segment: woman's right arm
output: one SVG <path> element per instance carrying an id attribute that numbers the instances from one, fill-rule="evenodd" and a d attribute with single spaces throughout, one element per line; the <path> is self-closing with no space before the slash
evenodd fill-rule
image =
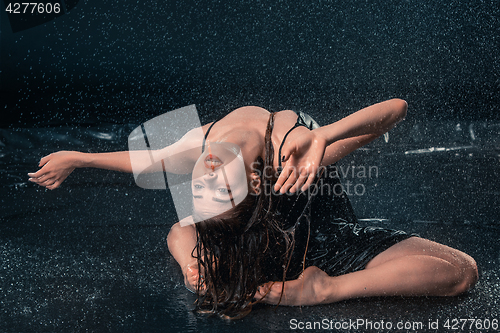
<path id="1" fill-rule="evenodd" d="M 71 173 L 74 169 L 79 168 L 91 167 L 131 173 L 132 169 L 130 159 L 131 157 L 128 151 L 105 153 L 85 153 L 73 151 L 60 151 L 46 156 L 41 159 L 38 166 L 41 168 L 35 173 L 28 173 L 29 181 L 45 187 L 52 190 L 58 187 Z"/>
<path id="2" fill-rule="evenodd" d="M 198 128 L 190 131 L 175 143 L 162 149 L 151 150 L 124 151 L 105 153 L 85 153 L 74 151 L 60 151 L 46 156 L 41 159 L 39 165 L 40 169 L 36 172 L 32 173 L 28 173 L 29 181 L 45 187 L 52 190 L 56 188 L 77 168 L 96 168 L 129 173 L 138 172 L 152 172 L 157 171 L 158 166 L 164 167 L 166 171 L 179 174 L 191 172 L 195 162 L 201 153 L 201 141 L 203 132 Z"/>

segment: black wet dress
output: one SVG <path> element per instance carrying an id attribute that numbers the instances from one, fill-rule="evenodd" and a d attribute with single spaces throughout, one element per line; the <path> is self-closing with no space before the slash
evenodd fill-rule
<path id="1" fill-rule="evenodd" d="M 302 271 L 303 267 L 316 266 L 331 276 L 336 276 L 364 269 L 368 262 L 380 253 L 397 243 L 412 236 L 402 231 L 386 229 L 377 227 L 360 227 L 346 193 L 343 190 L 335 166 L 328 166 L 317 178 L 314 184 L 307 191 L 294 195 L 283 195 L 277 207 L 278 214 L 282 214 L 282 220 L 286 222 L 285 227 L 295 239 L 295 244 L 291 261 L 286 276 L 287 280 L 295 279 Z M 269 245 L 274 253 L 273 258 L 265 264 L 269 280 L 283 280 L 283 262 L 278 254 L 283 248 L 282 242 L 277 242 Z M 298 126 L 305 126 L 311 129 L 318 127 L 317 123 L 310 117 L 304 113 L 300 113 L 296 124 L 284 137 L 283 143 L 289 132 Z M 305 255 L 305 265 L 303 266 Z M 280 149 L 280 155 L 283 142 Z"/>

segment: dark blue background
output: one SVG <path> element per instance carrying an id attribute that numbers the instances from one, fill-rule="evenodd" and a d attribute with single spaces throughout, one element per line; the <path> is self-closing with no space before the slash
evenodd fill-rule
<path id="1" fill-rule="evenodd" d="M 363 1 L 196 1 L 108 1 L 83 0 L 68 13 L 48 23 L 13 34 L 5 11 L 1 15 L 1 127 L 27 127 L 59 124 L 140 123 L 169 110 L 196 103 L 204 122 L 242 105 L 259 105 L 274 111 L 282 109 L 300 109 L 316 116 L 334 112 L 336 118 L 370 104 L 393 97 L 408 99 L 412 120 L 498 120 L 500 2 L 496 0 L 474 1 L 415 1 L 411 0 Z"/>

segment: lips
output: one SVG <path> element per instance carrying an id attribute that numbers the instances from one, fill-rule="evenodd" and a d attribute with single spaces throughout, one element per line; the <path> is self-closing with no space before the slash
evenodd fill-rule
<path id="1" fill-rule="evenodd" d="M 212 154 L 208 154 L 204 161 L 204 164 L 206 168 L 214 170 L 223 164 L 223 162 L 216 156 Z"/>

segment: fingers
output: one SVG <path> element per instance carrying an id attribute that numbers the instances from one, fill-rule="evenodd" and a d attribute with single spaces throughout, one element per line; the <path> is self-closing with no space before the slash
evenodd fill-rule
<path id="1" fill-rule="evenodd" d="M 62 155 L 55 155 L 59 153 L 54 153 L 41 158 L 39 165 L 40 169 L 33 173 L 28 173 L 29 181 L 52 190 L 60 186 L 60 185 L 71 173 L 74 169 L 74 167 L 66 165 L 67 163 L 60 159 L 58 161 L 57 157 Z"/>
<path id="2" fill-rule="evenodd" d="M 57 181 L 53 184 L 45 187 L 48 188 L 46 189 L 52 190 L 58 187 L 60 187 L 58 186 L 62 183 L 59 181 Z"/>
<path id="3" fill-rule="evenodd" d="M 277 193 L 278 189 L 282 195 L 287 192 L 294 193 L 300 191 L 306 191 L 313 182 L 315 178 L 316 174 L 318 168 L 312 166 L 306 167 L 302 167 L 298 168 L 292 165 L 285 167 L 282 172 L 276 183 L 274 188 Z"/>
<path id="4" fill-rule="evenodd" d="M 308 178 L 307 170 L 302 170 L 299 172 L 295 166 L 286 166 L 275 185 L 275 191 L 279 191 L 282 195 L 288 191 L 291 193 L 295 193 L 300 187 Z"/>
<path id="5" fill-rule="evenodd" d="M 47 171 L 43 168 L 34 173 L 28 173 L 29 179 L 27 180 L 51 190 L 52 190 L 60 186 L 61 182 L 67 177 L 63 175 L 61 176 L 51 171 Z"/>
<path id="6" fill-rule="evenodd" d="M 41 158 L 38 166 L 41 167 L 47 163 L 50 159 L 50 156 L 52 155 L 48 155 L 46 156 L 45 156 Z"/>
<path id="7" fill-rule="evenodd" d="M 286 166 L 285 169 L 286 180 L 280 188 L 280 193 L 283 194 L 290 190 L 299 177 L 299 175 L 298 171 L 295 166 L 291 165 L 292 166 Z"/>
<path id="8" fill-rule="evenodd" d="M 33 173 L 28 173 L 28 176 L 32 178 L 39 178 L 45 174 L 46 172 L 46 168 L 45 166 L 43 167 L 37 171 Z"/>
<path id="9" fill-rule="evenodd" d="M 196 291 L 196 286 L 199 285 L 199 287 L 198 291 L 201 292 L 205 292 L 207 288 L 206 287 L 205 280 L 203 274 L 199 274 L 199 272 L 197 268 L 192 267 L 192 265 L 187 265 L 186 271 L 185 274 L 185 283 L 190 290 L 195 291 Z"/>
<path id="10" fill-rule="evenodd" d="M 42 182 L 46 180 L 50 173 L 50 171 L 45 164 L 48 162 L 48 156 L 45 156 L 40 160 L 39 167 L 41 167 L 39 170 L 33 173 L 28 173 L 29 178 L 30 177 L 29 181 L 33 182 L 38 183 Z"/>
<path id="11" fill-rule="evenodd" d="M 48 186 L 53 186 L 57 181 L 57 179 L 53 178 L 51 178 L 46 180 L 42 182 L 37 183 L 39 184 L 39 185 L 47 187 Z"/>
<path id="12" fill-rule="evenodd" d="M 294 169 L 295 168 L 287 165 L 285 165 L 285 167 L 282 171 L 276 183 L 275 182 L 274 190 L 277 191 L 275 192 L 280 191 L 280 193 L 285 193 L 287 189 L 281 189 L 283 185 L 288 179 L 291 174 L 293 173 Z"/>
<path id="13" fill-rule="evenodd" d="M 48 189 L 52 190 L 58 187 L 61 183 L 61 181 L 55 178 L 50 178 L 42 180 L 35 178 L 29 178 L 28 180 L 39 185 L 47 188 Z"/>
<path id="14" fill-rule="evenodd" d="M 285 164 L 285 167 L 279 177 L 275 185 L 274 189 L 277 193 L 280 189 L 293 171 L 294 167 L 287 167 Z M 292 155 L 296 152 L 296 148 L 295 146 L 285 145 L 283 148 L 282 152 L 281 161 L 283 163 L 287 162 Z M 286 192 L 286 190 L 282 190 L 281 192 L 282 194 Z"/>
<path id="15" fill-rule="evenodd" d="M 315 174 L 315 171 L 314 173 L 310 173 L 307 179 L 307 180 L 303 186 L 302 185 L 301 191 L 306 191 L 311 185 L 314 181 L 316 172 Z"/>
<path id="16" fill-rule="evenodd" d="M 30 178 L 29 180 L 37 183 L 42 183 L 49 179 L 53 178 L 54 176 L 50 173 L 41 173 L 37 175 L 37 173 L 35 174 L 27 174 L 31 177 Z"/>
<path id="17" fill-rule="evenodd" d="M 299 177 L 298 178 L 293 186 L 290 190 L 290 193 L 293 193 L 298 192 L 302 185 L 308 180 L 309 174 L 307 171 L 308 170 L 302 170 Z"/>
<path id="18" fill-rule="evenodd" d="M 57 179 L 52 175 L 48 173 L 47 174 L 43 174 L 43 173 L 39 175 L 35 174 L 27 174 L 31 177 L 28 180 L 37 184 L 44 186 L 48 185 L 52 185 Z"/>
<path id="19" fill-rule="evenodd" d="M 290 156 L 296 152 L 296 147 L 293 145 L 289 145 L 285 144 L 282 150 L 282 156 L 280 157 L 282 162 L 287 162 L 290 157 Z"/>

